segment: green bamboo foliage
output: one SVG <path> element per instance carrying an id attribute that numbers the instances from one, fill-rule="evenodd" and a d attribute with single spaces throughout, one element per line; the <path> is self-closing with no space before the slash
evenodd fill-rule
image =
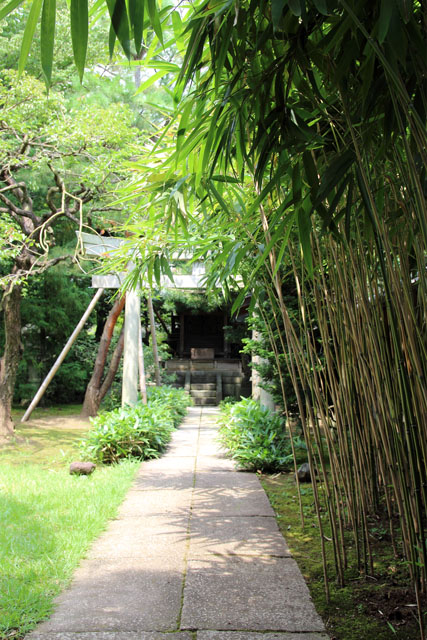
<path id="1" fill-rule="evenodd" d="M 308 278 L 297 248 L 290 242 L 287 253 L 298 292 L 300 315 L 297 325 L 291 323 L 283 301 L 280 277 L 273 277 L 276 256 L 273 247 L 270 251 L 271 262 L 261 288 L 268 291 L 275 324 L 268 329 L 278 364 L 281 352 L 287 353 L 289 370 L 296 392 L 302 387 L 304 396 L 299 398 L 299 410 L 311 465 L 318 470 L 322 483 L 334 546 L 336 575 L 340 584 L 344 584 L 344 571 L 347 566 L 346 547 L 350 542 L 344 532 L 350 526 L 361 573 L 371 576 L 374 572 L 372 552 L 370 546 L 370 530 L 379 515 L 388 519 L 392 544 L 396 557 L 406 557 L 420 612 L 420 632 L 422 637 L 421 601 L 427 582 L 425 555 L 426 517 L 426 474 L 427 410 L 425 388 L 425 302 L 419 289 L 424 287 L 424 250 L 415 242 L 410 266 L 405 234 L 412 235 L 412 219 L 396 235 L 383 219 L 374 237 L 372 230 L 365 235 L 361 232 L 360 221 L 356 221 L 347 240 L 344 232 L 339 239 L 316 232 L 312 235 L 312 252 L 315 271 L 313 278 Z M 315 489 L 315 502 L 321 528 L 321 497 Z M 283 338 L 281 345 L 277 341 L 278 328 Z M 325 451 L 331 465 L 325 463 Z M 265 220 L 264 231 L 269 241 Z"/>
<path id="2" fill-rule="evenodd" d="M 415 2 L 405 18 L 403 4 L 396 3 L 387 17 L 367 3 L 340 3 L 347 21 L 321 20 L 318 13 L 298 20 L 285 10 L 275 26 L 291 36 L 286 42 L 278 41 L 254 55 L 237 56 L 239 38 L 221 41 L 221 29 L 226 33 L 227 16 L 220 24 L 214 47 L 227 46 L 230 62 L 222 100 L 196 117 L 196 126 L 178 145 L 177 162 L 184 152 L 200 153 L 200 163 L 193 161 L 196 190 L 203 183 L 211 193 L 213 207 L 221 206 L 213 221 L 222 229 L 215 239 L 221 250 L 214 262 L 213 282 L 225 282 L 248 257 L 252 267 L 246 274 L 246 291 L 268 296 L 275 323 L 267 328 L 278 369 L 283 354 L 298 398 L 299 412 L 312 466 L 322 480 L 320 492 L 313 485 L 322 541 L 322 507 L 328 512 L 338 582 L 344 584 L 349 527 L 357 553 L 359 571 L 370 576 L 375 569 L 369 534 L 377 516 L 387 517 L 394 553 L 407 560 L 420 615 L 420 633 L 423 638 L 421 597 L 426 591 L 426 422 L 426 213 L 424 187 L 426 173 L 424 117 L 423 63 L 416 54 L 421 32 L 421 15 Z M 293 272 L 299 302 L 300 318 L 291 320 L 283 298 L 282 277 Z M 261 17 L 269 10 L 261 3 L 257 19 L 245 24 L 247 41 L 261 42 L 272 37 Z M 242 189 L 213 180 L 213 170 L 240 178 Z M 198 64 L 207 51 L 205 42 L 192 50 Z M 221 93 L 218 66 L 212 68 L 216 92 Z M 312 48 L 301 46 L 303 31 Z M 352 51 L 346 51 L 346 34 L 352 41 Z M 399 61 L 392 47 L 397 46 L 404 59 Z M 299 245 L 290 229 L 297 227 Z M 182 119 L 190 113 L 187 100 Z M 325 584 L 330 579 L 325 562 Z M 196 27 L 203 30 L 202 17 Z"/>

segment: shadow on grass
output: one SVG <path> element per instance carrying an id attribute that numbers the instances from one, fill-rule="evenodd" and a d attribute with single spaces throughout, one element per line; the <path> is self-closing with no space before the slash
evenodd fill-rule
<path id="1" fill-rule="evenodd" d="M 58 467 L 69 461 L 70 457 L 77 455 L 77 445 L 91 426 L 88 422 L 77 417 L 72 417 L 73 424 L 69 425 L 69 419 L 60 417 L 55 422 L 55 418 L 26 424 L 17 424 L 15 434 L 11 439 L 3 443 L 0 447 L 0 462 L 15 464 L 32 463 Z"/>

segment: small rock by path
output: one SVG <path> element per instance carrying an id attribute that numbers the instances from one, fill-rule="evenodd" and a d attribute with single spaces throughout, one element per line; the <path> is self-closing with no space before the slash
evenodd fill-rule
<path id="1" fill-rule="evenodd" d="M 93 545 L 87 557 L 76 571 L 71 586 L 57 599 L 54 615 L 26 637 L 30 640 L 328 640 L 323 623 L 314 608 L 305 582 L 277 526 L 273 511 L 257 477 L 253 474 L 235 471 L 232 462 L 223 456 L 216 442 L 216 408 L 189 408 L 188 414 L 163 458 L 144 463 L 115 520 L 111 522 L 107 530 Z"/>

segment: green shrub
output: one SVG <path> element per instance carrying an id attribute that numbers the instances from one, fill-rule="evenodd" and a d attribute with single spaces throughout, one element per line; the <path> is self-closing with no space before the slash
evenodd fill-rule
<path id="1" fill-rule="evenodd" d="M 174 426 L 178 426 L 182 420 L 186 413 L 187 408 L 192 402 L 190 396 L 182 389 L 164 385 L 159 387 L 148 387 L 147 392 L 149 404 L 155 400 L 160 401 L 164 407 L 168 409 L 172 416 Z"/>
<path id="2" fill-rule="evenodd" d="M 224 406 L 237 403 L 239 401 L 236 397 L 232 396 L 227 396 L 223 398 L 219 404 L 220 411 Z"/>
<path id="3" fill-rule="evenodd" d="M 242 469 L 272 472 L 290 470 L 293 465 L 291 443 L 283 420 L 280 416 L 261 406 L 254 400 L 248 398 L 234 404 L 226 404 L 222 406 L 219 420 L 220 426 L 220 442 L 228 451 L 230 455 Z M 297 452 L 297 462 L 306 461 L 306 444 L 298 438 L 294 438 L 294 445 Z"/>
<path id="4" fill-rule="evenodd" d="M 166 388 L 151 388 L 147 405 L 140 403 L 132 407 L 128 406 L 108 412 L 103 412 L 91 420 L 93 427 L 81 444 L 82 455 L 87 459 L 109 464 L 124 458 L 148 459 L 159 457 L 169 443 L 173 430 L 180 422 L 185 414 L 189 401 L 187 394 L 181 389 Z"/>

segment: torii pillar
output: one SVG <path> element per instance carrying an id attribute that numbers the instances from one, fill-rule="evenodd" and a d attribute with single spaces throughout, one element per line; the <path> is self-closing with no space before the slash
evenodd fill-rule
<path id="1" fill-rule="evenodd" d="M 138 397 L 138 352 L 140 336 L 140 293 L 135 290 L 131 290 L 126 293 L 124 333 L 123 376 L 122 387 L 122 406 L 126 405 L 136 405 Z"/>
<path id="2" fill-rule="evenodd" d="M 124 331 L 124 355 L 122 389 L 122 406 L 137 404 L 138 394 L 139 346 L 140 338 L 140 295 L 139 290 L 129 290 L 126 294 Z M 104 257 L 118 249 L 126 243 L 126 239 L 92 234 L 81 232 L 78 237 L 82 243 L 87 254 L 100 257 Z M 92 284 L 93 288 L 121 288 L 124 274 L 112 275 L 92 276 Z"/>

